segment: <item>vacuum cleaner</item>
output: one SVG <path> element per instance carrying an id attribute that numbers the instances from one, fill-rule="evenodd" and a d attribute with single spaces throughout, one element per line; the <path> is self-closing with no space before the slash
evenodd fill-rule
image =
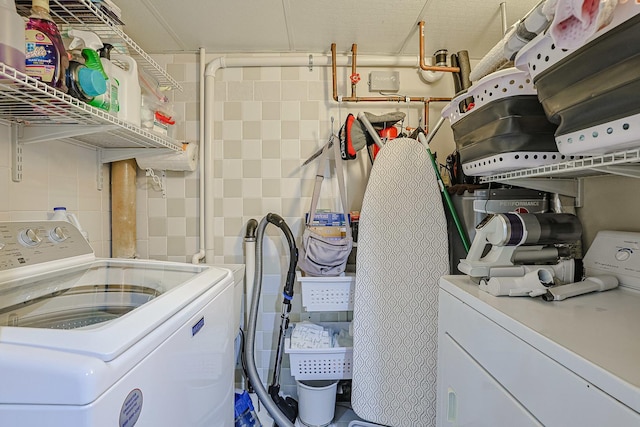
<path id="1" fill-rule="evenodd" d="M 285 335 L 289 325 L 289 314 L 291 310 L 291 302 L 294 294 L 295 270 L 298 258 L 298 252 L 293 235 L 283 218 L 276 214 L 270 212 L 259 223 L 256 233 L 255 266 L 255 277 L 253 287 L 253 295 L 251 300 L 244 358 L 248 378 L 258 397 L 278 427 L 293 427 L 298 413 L 298 402 L 290 397 L 281 397 L 280 392 L 280 374 L 284 349 Z M 267 391 L 263 385 L 256 368 L 254 350 L 257 319 L 262 283 L 263 259 L 262 248 L 265 229 L 270 222 L 281 230 L 286 237 L 289 247 L 289 267 L 284 286 L 280 326 L 273 377 L 272 381 Z"/>

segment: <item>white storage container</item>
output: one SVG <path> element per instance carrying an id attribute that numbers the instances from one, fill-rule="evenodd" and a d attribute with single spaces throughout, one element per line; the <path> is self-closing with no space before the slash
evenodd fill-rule
<path id="1" fill-rule="evenodd" d="M 563 49 L 557 48 L 551 35 L 548 30 L 537 36 L 521 49 L 516 56 L 514 63 L 515 67 L 523 71 L 528 72 L 533 80 L 537 80 L 538 75 L 544 72 L 565 58 L 573 53 L 577 49 Z M 629 2 L 625 1 L 620 3 L 615 9 L 610 23 L 600 29 L 590 37 L 584 41 L 585 45 L 613 29 L 640 13 L 640 2 Z M 606 62 L 606 58 L 602 59 Z"/>
<path id="2" fill-rule="evenodd" d="M 289 355 L 291 374 L 296 380 L 329 380 L 352 379 L 353 351 L 353 347 L 335 347 L 315 349 L 291 349 L 290 337 L 285 338 L 285 353 Z M 321 323 L 322 326 L 334 326 L 335 328 L 348 329 L 350 322 L 330 322 L 328 323 Z"/>
<path id="3" fill-rule="evenodd" d="M 355 276 L 351 275 L 345 275 L 329 277 L 324 277 L 306 276 L 300 271 L 296 271 L 296 279 L 301 284 L 302 294 L 302 305 L 306 311 L 348 311 L 353 310 L 354 295 L 355 287 Z"/>
<path id="4" fill-rule="evenodd" d="M 509 68 L 489 74 L 478 81 L 465 92 L 453 99 L 442 111 L 442 117 L 449 119 L 457 149 L 459 153 L 464 173 L 469 176 L 483 176 L 511 170 L 540 166 L 568 160 L 557 151 L 554 135 L 557 126 L 549 121 L 538 98 L 536 89 L 529 74 L 515 68 Z"/>

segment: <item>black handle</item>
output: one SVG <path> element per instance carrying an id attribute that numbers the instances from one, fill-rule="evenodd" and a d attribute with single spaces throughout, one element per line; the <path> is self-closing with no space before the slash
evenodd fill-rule
<path id="1" fill-rule="evenodd" d="M 268 213 L 266 217 L 268 222 L 280 228 L 286 237 L 289 246 L 290 258 L 289 268 L 283 292 L 285 299 L 285 303 L 288 304 L 293 297 L 294 292 L 295 274 L 295 269 L 297 265 L 298 257 L 298 250 L 292 232 L 282 217 L 273 213 Z"/>

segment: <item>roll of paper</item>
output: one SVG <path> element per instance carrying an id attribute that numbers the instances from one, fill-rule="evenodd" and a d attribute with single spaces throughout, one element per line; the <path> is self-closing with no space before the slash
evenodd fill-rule
<path id="1" fill-rule="evenodd" d="M 194 143 L 184 143 L 182 151 L 136 157 L 136 162 L 141 169 L 152 169 L 178 171 L 193 171 L 196 169 L 198 162 L 198 144 Z"/>

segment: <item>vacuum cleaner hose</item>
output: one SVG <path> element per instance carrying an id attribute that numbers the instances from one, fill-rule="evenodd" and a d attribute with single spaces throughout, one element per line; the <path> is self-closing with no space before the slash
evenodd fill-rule
<path id="1" fill-rule="evenodd" d="M 258 226 L 256 236 L 256 249 L 255 272 L 253 295 L 251 303 L 245 350 L 245 356 L 247 368 L 247 375 L 259 398 L 276 424 L 280 427 L 294 427 L 294 424 L 284 415 L 273 401 L 264 386 L 257 371 L 254 354 L 256 329 L 260 294 L 262 285 L 263 259 L 262 246 L 265 228 L 270 222 L 282 229 L 289 242 L 290 246 L 294 248 L 294 253 L 290 254 L 293 264 L 294 270 L 297 262 L 297 250 L 293 242 L 293 237 L 288 227 L 283 227 L 284 220 L 276 214 L 269 214 L 261 220 Z M 293 282 L 291 285 L 291 295 L 293 291 Z M 288 276 L 286 289 L 288 287 L 289 275 Z"/>

